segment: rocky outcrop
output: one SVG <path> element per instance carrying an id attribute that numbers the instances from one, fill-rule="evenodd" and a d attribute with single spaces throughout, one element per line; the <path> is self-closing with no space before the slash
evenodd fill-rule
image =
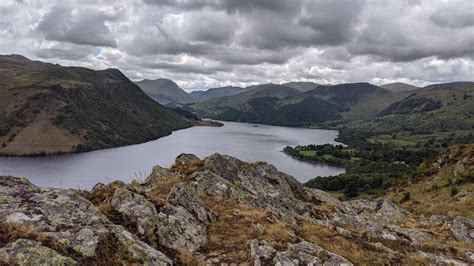
<path id="1" fill-rule="evenodd" d="M 292 177 L 263 162 L 247 163 L 229 156 L 214 154 L 202 160 L 191 154 L 179 155 L 171 169 L 156 167 L 147 179 L 126 184 L 122 182 L 96 185 L 91 192 L 36 187 L 25 179 L 10 177 L 0 177 L 0 262 L 11 264 L 55 264 L 62 265 L 106 263 L 167 265 L 176 264 L 197 264 L 244 263 L 258 265 L 300 265 L 304 264 L 325 265 L 379 264 L 404 264 L 419 261 L 442 264 L 472 263 L 473 222 L 463 216 L 453 220 L 445 216 L 420 217 L 401 209 L 391 201 L 383 199 L 342 202 L 323 191 L 306 188 Z"/>
<path id="2" fill-rule="evenodd" d="M 310 243 L 304 241 L 294 244 L 289 244 L 287 250 L 282 252 L 278 252 L 274 259 L 274 264 L 278 266 L 295 265 L 344 265 L 348 266 L 353 265 L 351 262 L 341 256 L 337 255 L 322 248 L 316 245 Z"/>
<path id="3" fill-rule="evenodd" d="M 63 256 L 53 249 L 43 246 L 40 242 L 24 239 L 20 239 L 8 244 L 0 249 L 0 257 L 2 261 L 9 264 L 30 265 L 77 265 L 76 261 L 68 257 Z"/>

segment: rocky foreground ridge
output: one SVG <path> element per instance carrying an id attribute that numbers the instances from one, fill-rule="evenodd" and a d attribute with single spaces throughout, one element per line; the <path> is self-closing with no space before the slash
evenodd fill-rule
<path id="1" fill-rule="evenodd" d="M 127 184 L 117 180 L 107 185 L 97 184 L 90 192 L 36 187 L 23 178 L 0 177 L 0 264 L 50 264 L 63 265 L 86 264 L 148 264 L 152 265 L 241 263 L 259 265 L 313 265 L 392 264 L 411 264 L 468 265 L 474 263 L 474 221 L 463 217 L 450 218 L 443 216 L 420 217 L 399 208 L 389 200 L 384 199 L 341 202 L 323 191 L 306 188 L 291 176 L 277 171 L 273 166 L 262 162 L 246 163 L 232 157 L 216 154 L 201 160 L 193 155 L 181 154 L 170 169 L 157 166 L 148 178 Z"/>

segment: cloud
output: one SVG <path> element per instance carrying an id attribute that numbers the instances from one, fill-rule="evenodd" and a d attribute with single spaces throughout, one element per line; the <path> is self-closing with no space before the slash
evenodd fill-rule
<path id="1" fill-rule="evenodd" d="M 434 12 L 430 17 L 431 21 L 436 24 L 442 27 L 459 28 L 474 27 L 474 2 L 461 2 L 461 1 L 443 5 Z"/>
<path id="2" fill-rule="evenodd" d="M 90 8 L 76 9 L 68 6 L 58 5 L 52 8 L 42 18 L 38 25 L 37 30 L 42 33 L 46 39 L 83 45 L 109 46 L 114 47 L 117 45 L 114 37 L 106 23 L 115 20 L 117 14 L 109 14 L 105 12 Z"/>
<path id="3" fill-rule="evenodd" d="M 309 80 L 321 83 L 336 83 L 360 81 L 369 81 L 377 84 L 399 80 L 420 85 L 435 82 L 472 79 L 474 60 L 474 6 L 470 0 L 445 1 L 415 0 L 393 1 L 363 0 L 344 1 L 322 0 L 84 0 L 59 1 L 55 0 L 15 1 L 0 1 L 0 53 L 18 53 L 29 57 L 67 65 L 76 65 L 100 69 L 110 67 L 120 68 L 131 79 L 167 77 L 175 80 L 186 89 L 235 85 L 243 86 L 258 83 Z"/>

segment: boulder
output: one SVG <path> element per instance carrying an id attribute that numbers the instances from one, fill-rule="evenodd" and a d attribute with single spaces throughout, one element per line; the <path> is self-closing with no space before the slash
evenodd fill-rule
<path id="1" fill-rule="evenodd" d="M 468 218 L 459 216 L 454 219 L 450 229 L 453 236 L 456 240 L 461 241 L 467 242 L 473 244 L 474 244 L 474 221 Z"/>
<path id="2" fill-rule="evenodd" d="M 157 226 L 156 233 L 158 237 L 158 242 L 163 246 L 177 251 L 186 250 L 192 253 L 193 252 L 203 247 L 207 244 L 207 235 L 205 226 L 201 224 L 184 208 L 180 206 L 174 206 L 167 204 L 157 216 Z"/>
<path id="3" fill-rule="evenodd" d="M 289 244 L 288 251 L 278 252 L 274 259 L 274 264 L 278 266 L 301 265 L 353 265 L 351 262 L 343 257 L 328 251 L 314 244 L 304 241 L 294 244 Z"/>
<path id="4" fill-rule="evenodd" d="M 192 154 L 188 154 L 182 153 L 175 159 L 175 165 L 180 166 L 193 166 L 198 165 L 201 161 L 197 156 Z"/>
<path id="5" fill-rule="evenodd" d="M 0 249 L 0 264 L 7 263 L 5 264 L 18 265 L 77 265 L 77 263 L 74 259 L 67 257 L 63 256 L 53 249 L 43 246 L 39 242 L 31 240 L 23 239 L 19 239 L 14 242 L 8 244 Z"/>
<path id="6" fill-rule="evenodd" d="M 152 248 L 145 243 L 132 236 L 129 232 L 113 224 L 90 202 L 84 198 L 76 190 L 70 190 L 47 188 L 39 188 L 20 179 L 9 177 L 0 177 L 0 196 L 8 198 L 8 203 L 0 205 L 0 223 L 9 223 L 20 224 L 30 229 L 36 234 L 40 234 L 62 244 L 82 260 L 87 261 L 96 257 L 98 246 L 103 245 L 119 245 L 123 247 L 122 253 L 133 259 L 135 263 L 139 262 L 144 263 L 167 262 L 171 261 L 164 254 Z M 115 238 L 117 243 L 104 243 L 103 239 Z M 133 254 L 138 254 L 135 258 Z"/>
<path id="7" fill-rule="evenodd" d="M 277 250 L 270 245 L 270 244 L 263 240 L 261 240 L 253 239 L 250 243 L 250 253 L 251 257 L 254 261 L 254 264 L 261 264 L 262 260 L 266 261 L 272 258 L 276 254 Z"/>
<path id="8" fill-rule="evenodd" d="M 181 183 L 174 186 L 171 190 L 167 198 L 167 202 L 174 205 L 179 205 L 185 208 L 189 212 L 194 215 L 197 219 L 203 223 L 208 224 L 214 219 L 214 215 L 201 201 L 198 197 L 195 192 L 187 188 L 185 184 Z"/>
<path id="9" fill-rule="evenodd" d="M 120 188 L 116 189 L 110 201 L 111 206 L 124 217 L 127 221 L 127 223 L 131 223 L 136 224 L 137 229 L 139 234 L 150 237 L 152 234 L 153 236 L 156 226 L 156 217 L 158 213 L 154 204 L 149 201 L 144 197 L 138 194 L 132 192 L 126 189 Z"/>

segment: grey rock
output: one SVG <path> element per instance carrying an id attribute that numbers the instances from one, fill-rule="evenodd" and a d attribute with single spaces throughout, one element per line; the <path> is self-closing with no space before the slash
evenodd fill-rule
<path id="1" fill-rule="evenodd" d="M 338 234 L 348 238 L 352 238 L 352 235 L 350 231 L 341 227 L 336 227 L 336 231 Z"/>
<path id="2" fill-rule="evenodd" d="M 278 251 L 270 245 L 270 244 L 263 240 L 261 240 L 253 239 L 250 243 L 250 250 L 251 258 L 259 263 L 261 259 L 267 260 L 272 258 L 275 254 Z"/>
<path id="3" fill-rule="evenodd" d="M 463 199 L 470 198 L 474 197 L 474 192 L 460 192 L 456 194 L 453 198 L 458 199 Z"/>
<path id="4" fill-rule="evenodd" d="M 0 249 L 0 261 L 8 264 L 29 265 L 76 265 L 77 263 L 74 259 L 67 257 L 63 256 L 56 251 L 50 248 L 43 246 L 39 242 L 30 240 L 23 239 L 19 239 L 14 242 L 8 244 Z"/>
<path id="5" fill-rule="evenodd" d="M 138 194 L 132 192 L 126 189 L 118 188 L 120 189 L 116 189 L 110 201 L 111 205 L 114 209 L 122 214 L 124 218 L 128 220 L 129 223 L 133 223 L 137 225 L 138 232 L 142 235 L 150 236 L 154 233 L 156 226 L 156 217 L 158 213 L 153 203 L 149 201 L 144 197 Z"/>
<path id="6" fill-rule="evenodd" d="M 157 226 L 156 235 L 157 233 L 159 243 L 163 246 L 179 251 L 183 249 L 193 252 L 199 249 L 207 244 L 207 235 L 205 226 L 199 223 L 187 210 L 180 206 L 166 205 L 157 216 Z"/>
<path id="7" fill-rule="evenodd" d="M 452 234 L 456 240 L 460 241 L 464 241 L 473 244 L 474 242 L 474 221 L 468 218 L 459 216 L 454 219 L 450 229 Z"/>
<path id="8" fill-rule="evenodd" d="M 448 223 L 452 220 L 447 216 L 443 215 L 433 215 L 428 219 L 432 222 L 437 223 Z"/>
<path id="9" fill-rule="evenodd" d="M 179 205 L 185 208 L 189 212 L 195 216 L 200 221 L 207 224 L 214 220 L 214 214 L 203 204 L 194 191 L 188 189 L 185 184 L 181 183 L 174 186 L 171 190 L 167 198 L 167 202 L 174 205 Z"/>
<path id="10" fill-rule="evenodd" d="M 180 166 L 191 166 L 198 165 L 201 161 L 197 156 L 192 154 L 188 154 L 182 153 L 175 159 L 175 165 Z"/>
<path id="11" fill-rule="evenodd" d="M 304 241 L 294 244 L 289 244 L 288 251 L 278 252 L 274 259 L 274 264 L 279 266 L 296 265 L 353 265 L 351 262 L 343 257 L 328 251 L 314 244 Z"/>
<path id="12" fill-rule="evenodd" d="M 440 254 L 436 254 L 420 251 L 418 251 L 415 255 L 427 258 L 430 262 L 436 265 L 448 265 L 463 266 L 467 266 L 468 264 L 464 262 L 457 259 L 450 258 L 444 255 Z"/>
<path id="13" fill-rule="evenodd" d="M 417 243 L 421 241 L 424 241 L 431 240 L 435 237 L 430 233 L 424 232 L 419 230 L 415 228 L 402 228 L 398 226 L 390 226 L 389 228 L 393 231 L 403 235 L 411 239 L 411 241 Z"/>
<path id="14" fill-rule="evenodd" d="M 159 261 L 170 261 L 165 255 L 158 251 L 153 249 L 143 242 L 135 238 L 128 232 L 113 224 L 93 205 L 74 190 L 70 190 L 47 188 L 39 188 L 16 178 L 8 177 L 0 177 L 0 196 L 8 198 L 8 203 L 0 205 L 0 222 L 20 223 L 31 228 L 33 232 L 42 234 L 71 248 L 82 258 L 92 257 L 96 256 L 96 249 L 102 236 L 111 234 L 116 236 L 126 249 L 122 251 L 132 255 L 140 250 L 145 250 L 139 258 L 137 255 L 137 261 L 148 263 Z"/>
<path id="15" fill-rule="evenodd" d="M 394 224 L 402 221 L 412 215 L 408 212 L 399 208 L 391 201 L 386 199 L 378 199 L 376 200 L 358 200 L 350 201 L 349 204 L 356 209 L 358 213 L 364 217 L 369 220 L 377 221 L 384 224 Z"/>

